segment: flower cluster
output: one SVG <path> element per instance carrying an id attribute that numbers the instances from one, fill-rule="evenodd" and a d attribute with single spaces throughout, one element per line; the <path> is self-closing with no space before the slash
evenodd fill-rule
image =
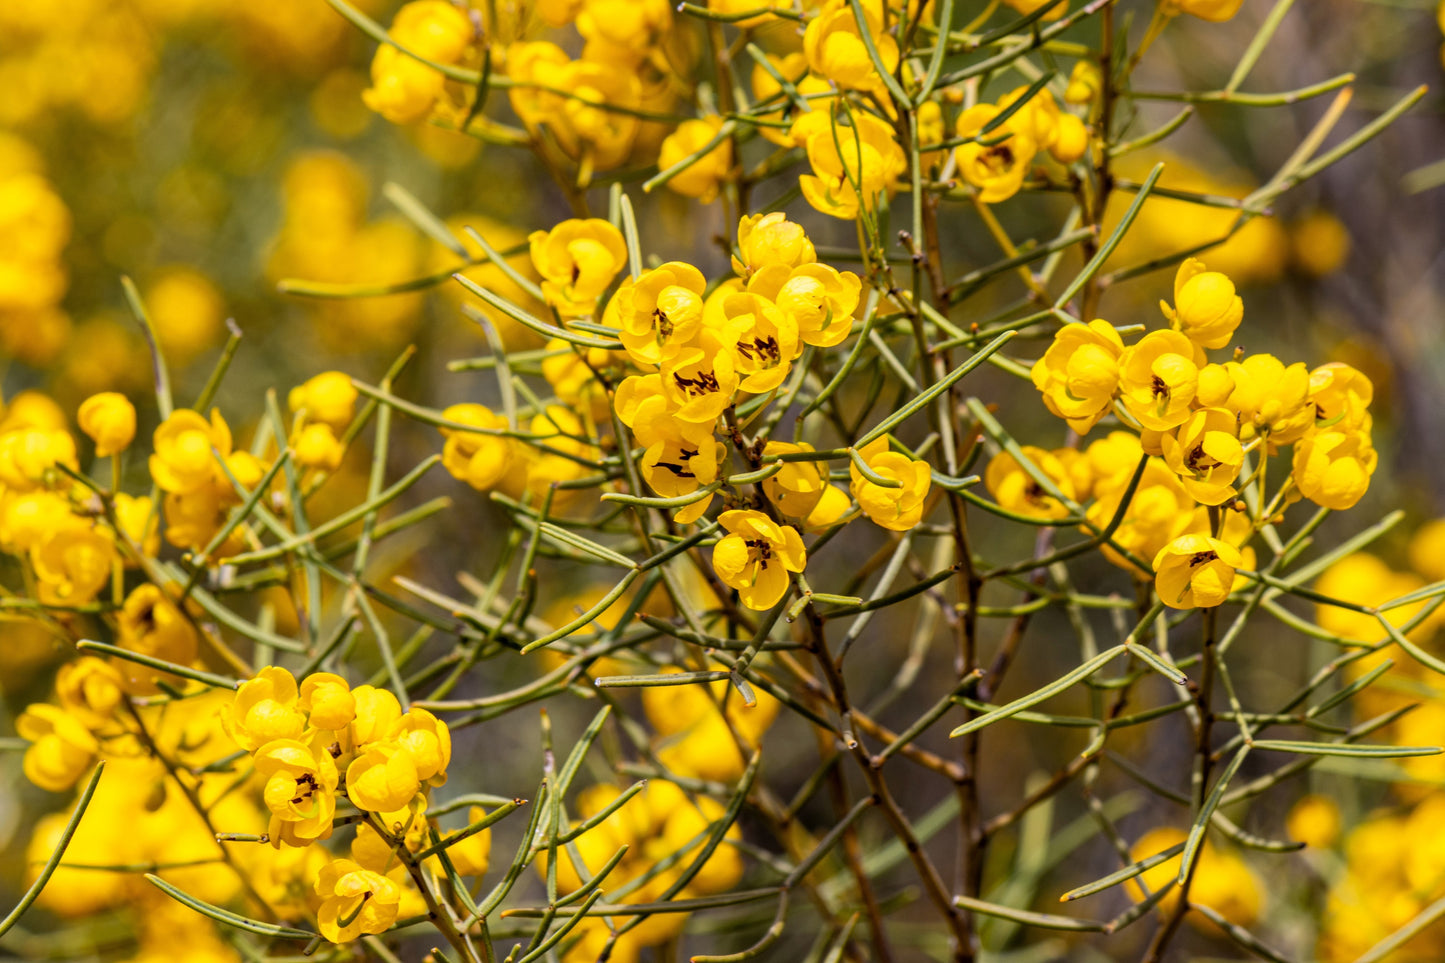
<path id="1" fill-rule="evenodd" d="M 269 813 L 268 837 L 273 845 L 303 848 L 332 836 L 338 801 L 343 797 L 370 820 L 352 846 L 352 859 L 338 859 L 323 866 L 314 882 L 322 902 L 317 915 L 321 933 L 334 942 L 345 942 L 365 933 L 382 933 L 396 918 L 406 884 L 405 867 L 394 860 L 392 834 L 419 850 L 425 838 L 427 791 L 446 782 L 451 756 L 450 728 L 423 708 L 403 710 L 393 693 L 367 685 L 353 687 L 333 673 L 312 673 L 299 683 L 287 669 L 269 666 L 241 685 L 220 718 L 227 734 L 251 756 L 257 775 L 265 781 L 261 796 Z"/>
<path id="2" fill-rule="evenodd" d="M 1243 567 L 1249 541 L 1287 505 L 1303 497 L 1329 510 L 1350 508 L 1364 495 L 1378 460 L 1371 441 L 1372 383 L 1358 370 L 1337 361 L 1309 370 L 1303 362 L 1286 365 L 1271 354 L 1242 355 L 1221 363 L 1209 362 L 1205 351 L 1227 347 L 1241 322 L 1245 310 L 1232 280 L 1191 257 L 1181 264 L 1175 279 L 1173 303 L 1159 304 L 1170 328 L 1151 332 L 1127 347 L 1117 328 L 1102 320 L 1064 325 L 1030 373 L 1048 409 L 1084 435 L 1108 415 L 1131 431 L 1116 431 L 1082 451 L 1034 452 L 1028 472 L 1007 453 L 992 462 L 985 480 L 1002 506 L 1036 518 L 1067 518 L 1070 504 L 1093 500 L 1085 515 L 1096 532 L 1124 513 L 1105 555 L 1128 568 L 1152 560 L 1161 601 L 1176 608 L 1211 607 L 1220 604 L 1235 585 L 1234 570 Z M 1267 497 L 1268 461 L 1286 446 L 1292 446 L 1290 469 L 1272 497 Z M 1146 458 L 1137 485 L 1130 485 L 1139 459 Z"/>

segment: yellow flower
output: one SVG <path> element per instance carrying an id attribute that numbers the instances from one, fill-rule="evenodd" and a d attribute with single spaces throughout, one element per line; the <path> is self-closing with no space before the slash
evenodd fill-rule
<path id="1" fill-rule="evenodd" d="M 804 52 L 811 71 L 834 82 L 839 88 L 883 92 L 886 84 L 875 66 L 849 0 L 829 0 L 819 15 L 809 22 L 804 35 Z M 894 38 L 883 31 L 881 3 L 876 0 L 866 0 L 861 4 L 868 35 L 885 69 L 891 74 L 896 70 L 899 59 L 899 48 Z"/>
<path id="2" fill-rule="evenodd" d="M 1156 331 L 1148 334 L 1136 344 L 1124 350 L 1119 361 L 1122 401 L 1127 410 L 1147 429 L 1166 432 L 1187 420 L 1197 389 L 1198 369 L 1194 360 L 1197 348 L 1183 335 L 1174 331 Z"/>
<path id="3" fill-rule="evenodd" d="M 356 716 L 356 699 L 346 681 L 338 675 L 323 672 L 310 674 L 301 682 L 296 703 L 298 709 L 307 714 L 307 721 L 310 726 L 325 730 L 339 730 L 348 727 Z"/>
<path id="4" fill-rule="evenodd" d="M 355 716 L 350 727 L 350 741 L 352 746 L 360 748 L 385 739 L 392 726 L 401 716 L 401 708 L 396 696 L 387 690 L 363 684 L 352 690 L 355 707 Z"/>
<path id="5" fill-rule="evenodd" d="M 1302 362 L 1286 366 L 1271 354 L 1256 354 L 1245 358 L 1242 362 L 1227 362 L 1225 366 L 1233 384 L 1233 390 L 1224 405 L 1237 413 L 1241 424 L 1241 436 L 1248 438 L 1257 433 L 1266 435 L 1272 451 L 1280 445 L 1296 442 L 1315 425 L 1315 407 L 1309 403 L 1310 374 Z"/>
<path id="6" fill-rule="evenodd" d="M 569 92 L 574 96 L 560 101 L 549 119 L 552 131 L 560 145 L 567 154 L 598 170 L 606 170 L 617 166 L 627 159 L 640 128 L 640 121 L 636 115 L 608 108 L 643 109 L 642 90 L 637 74 L 613 64 L 580 60 L 553 67 L 543 67 L 534 80 L 552 88 Z"/>
<path id="7" fill-rule="evenodd" d="M 621 340 L 631 358 L 639 364 L 657 364 L 679 347 L 692 341 L 703 325 L 703 295 L 707 281 L 697 268 L 689 264 L 674 261 L 665 263 L 639 275 L 630 287 L 619 290 L 617 297 Z"/>
<path id="8" fill-rule="evenodd" d="M 441 73 L 388 44 L 378 46 L 371 67 L 372 86 L 361 94 L 366 105 L 394 123 L 407 124 L 424 119 L 443 93 L 446 79 Z M 474 30 L 465 12 L 444 0 L 415 0 L 399 10 L 388 33 L 396 42 L 421 57 L 436 63 L 451 65 L 460 63 L 473 40 Z"/>
<path id="9" fill-rule="evenodd" d="M 329 425 L 319 422 L 303 426 L 292 438 L 291 447 L 295 461 L 300 466 L 327 472 L 334 472 L 340 467 L 346 450 Z"/>
<path id="10" fill-rule="evenodd" d="M 1012 197 L 1020 188 L 1037 150 L 1037 144 L 1025 129 L 1013 127 L 1017 113 L 1004 124 L 984 134 L 982 129 L 997 117 L 1002 108 L 992 104 L 978 104 L 962 112 L 955 123 L 955 132 L 959 138 L 975 137 L 992 143 L 971 142 L 955 147 L 955 156 L 960 174 L 966 182 L 979 190 L 979 199 L 988 204 L 998 203 Z"/>
<path id="11" fill-rule="evenodd" d="M 616 65 L 620 68 L 634 70 L 646 60 L 651 50 L 660 44 L 673 27 L 672 8 L 667 0 L 586 0 L 575 22 L 575 26 L 586 42 L 583 54 L 585 60 Z"/>
<path id="12" fill-rule="evenodd" d="M 188 665 L 195 659 L 198 641 L 194 628 L 177 606 L 154 584 L 146 583 L 136 587 L 126 599 L 118 616 L 119 644 L 134 651 L 180 665 Z M 155 685 L 156 678 L 174 681 L 174 676 L 128 661 L 116 666 L 125 678 L 127 692 L 138 695 L 155 694 L 158 690 Z"/>
<path id="13" fill-rule="evenodd" d="M 731 344 L 737 372 L 740 378 L 739 389 L 755 394 L 762 394 L 777 388 L 788 374 L 792 362 L 802 352 L 796 324 L 770 300 L 757 294 L 743 293 L 726 296 L 722 305 L 727 342 Z"/>
<path id="14" fill-rule="evenodd" d="M 27 492 L 59 483 L 56 466 L 63 465 L 73 470 L 79 468 L 74 440 L 68 432 L 62 429 L 37 428 L 19 428 L 0 435 L 0 483 L 16 491 Z"/>
<path id="15" fill-rule="evenodd" d="M 16 730 L 19 736 L 30 743 L 23 758 L 23 772 L 32 783 L 51 792 L 62 792 L 72 787 L 91 766 L 99 749 L 95 739 L 83 724 L 59 707 L 45 703 L 30 705 L 16 720 Z"/>
<path id="16" fill-rule="evenodd" d="M 1342 822 L 1338 806 L 1328 797 L 1314 794 L 1303 797 L 1292 806 L 1287 816 L 1286 826 L 1289 837 L 1313 848 L 1327 849 L 1333 846 L 1339 835 Z"/>
<path id="17" fill-rule="evenodd" d="M 722 184 L 731 178 L 734 165 L 732 142 L 730 138 L 724 138 L 684 170 L 670 178 L 665 185 L 680 195 L 696 198 L 703 204 L 711 203 L 717 198 Z M 683 121 L 661 144 L 657 161 L 658 168 L 664 172 L 702 149 L 717 136 L 723 125 L 721 117 L 711 116 L 706 118 Z"/>
<path id="18" fill-rule="evenodd" d="M 804 145 L 814 175 L 800 175 L 799 184 L 808 203 L 822 213 L 845 220 L 856 220 L 860 210 L 874 210 L 880 193 L 891 194 L 907 168 L 907 157 L 893 137 L 893 129 L 884 121 L 860 110 L 852 113 L 853 126 L 841 126 L 823 110 L 813 110 L 794 123 L 794 129 L 808 131 Z"/>
<path id="19" fill-rule="evenodd" d="M 1242 467 L 1244 454 L 1237 435 L 1237 423 L 1233 412 L 1223 408 L 1205 408 L 1194 411 L 1176 432 L 1165 433 L 1161 439 L 1162 454 L 1167 464 L 1179 477 L 1186 491 L 1203 505 L 1218 506 L 1232 499 L 1236 493 L 1233 485 Z"/>
<path id="20" fill-rule="evenodd" d="M 1031 370 L 1031 379 L 1042 395 L 1046 407 L 1056 416 L 1066 419 L 1070 427 L 1080 434 L 1087 433 L 1109 410 L 1119 385 L 1119 359 L 1124 350 L 1123 342 L 1112 324 L 1097 319 L 1087 324 L 1069 324 L 1055 331 L 1054 341 Z"/>
<path id="21" fill-rule="evenodd" d="M 392 742 L 373 742 L 361 750 L 346 769 L 346 793 L 358 808 L 372 812 L 388 812 L 404 809 L 420 789 L 421 782 L 415 758 L 399 744 Z"/>
<path id="22" fill-rule="evenodd" d="M 413 707 L 392 725 L 389 736 L 402 750 L 410 756 L 421 781 L 435 787 L 443 786 L 447 779 L 446 771 L 451 759 L 451 734 L 448 726 L 426 710 Z"/>
<path id="23" fill-rule="evenodd" d="M 1097 95 L 1102 85 L 1102 75 L 1098 65 L 1094 60 L 1080 59 L 1075 64 L 1071 71 L 1064 99 L 1068 103 L 1078 105 L 1090 103 Z"/>
<path id="24" fill-rule="evenodd" d="M 746 285 L 747 293 L 760 295 L 775 303 L 777 308 L 795 325 L 801 342 L 818 347 L 833 347 L 847 338 L 852 328 L 852 316 L 861 295 L 861 280 L 851 272 L 840 272 L 826 264 L 808 263 L 790 269 L 781 265 L 770 265 L 756 272 Z"/>
<path id="25" fill-rule="evenodd" d="M 675 408 L 673 415 L 678 419 L 699 424 L 711 425 L 731 403 L 740 383 L 739 365 L 731 344 L 725 343 L 718 333 L 704 328 L 692 344 L 682 347 L 662 364 L 661 382 L 665 395 Z"/>
<path id="26" fill-rule="evenodd" d="M 295 740 L 300 738 L 306 726 L 306 717 L 298 705 L 298 689 L 295 679 L 287 669 L 266 665 L 256 676 L 239 687 L 230 705 L 223 710 L 221 720 L 229 736 L 244 749 L 254 752 L 262 746 L 275 740 Z"/>
<path id="27" fill-rule="evenodd" d="M 318 734 L 309 745 L 295 738 L 281 738 L 266 743 L 254 751 L 255 770 L 264 778 L 263 799 L 275 822 L 284 823 L 291 839 L 313 840 L 330 836 L 335 811 L 338 770 L 329 751 L 325 747 L 322 736 Z"/>
<path id="28" fill-rule="evenodd" d="M 565 220 L 550 231 L 535 231 L 528 237 L 533 264 L 543 278 L 542 289 L 549 304 L 565 316 L 584 316 L 593 312 L 596 301 L 626 264 L 627 254 L 625 241 L 619 231 L 604 219 L 591 218 Z"/>
<path id="29" fill-rule="evenodd" d="M 60 667 L 56 679 L 57 701 L 66 714 L 92 730 L 108 729 L 114 720 L 114 714 L 124 697 L 120 675 L 112 665 L 94 656 L 83 656 Z"/>
<path id="30" fill-rule="evenodd" d="M 726 462 L 726 447 L 714 438 L 710 424 L 699 424 L 678 419 L 668 412 L 666 400 L 659 394 L 646 398 L 633 411 L 629 422 L 639 443 L 646 446 L 639 468 L 648 485 L 661 497 L 674 497 L 689 494 L 717 481 L 720 466 Z M 711 503 L 710 497 L 681 508 L 674 518 L 680 523 L 688 523 L 701 517 Z"/>
<path id="31" fill-rule="evenodd" d="M 713 547 L 713 566 L 720 580 L 738 590 L 743 604 L 749 608 L 760 611 L 768 610 L 781 599 L 790 587 L 788 572 L 802 572 L 806 564 L 806 551 L 798 532 L 790 526 L 779 525 L 760 512 L 749 510 L 735 510 L 722 513 L 718 520 L 728 534 Z"/>
<path id="32" fill-rule="evenodd" d="M 98 529 L 72 518 L 59 528 L 48 533 L 30 549 L 30 559 L 37 580 L 39 600 L 48 604 L 79 605 L 90 601 L 109 582 L 116 556 L 114 542 L 108 530 Z"/>
<path id="33" fill-rule="evenodd" d="M 1222 603 L 1230 593 L 1236 569 L 1243 566 L 1239 552 L 1227 542 L 1202 534 L 1187 534 L 1174 539 L 1155 556 L 1153 564 L 1156 574 L 1156 590 L 1161 601 L 1169 607 L 1180 609 L 1215 607 Z"/>
<path id="34" fill-rule="evenodd" d="M 985 484 L 1000 506 L 1008 510 L 1031 517 L 1056 519 L 1066 517 L 1069 510 L 1062 502 L 1047 493 L 1044 488 L 1025 471 L 1020 463 L 1009 452 L 1001 452 L 989 462 L 985 475 Z M 1036 467 L 1056 485 L 1060 492 L 1072 500 L 1075 494 L 1070 476 L 1062 461 L 1054 453 L 1032 446 L 1023 446 L 1021 450 Z"/>
<path id="35" fill-rule="evenodd" d="M 931 486 L 931 472 L 927 463 L 890 450 L 886 437 L 877 439 L 860 449 L 858 453 L 874 473 L 902 483 L 902 487 L 890 488 L 870 482 L 858 469 L 857 465 L 850 462 L 851 491 L 864 514 L 881 527 L 896 531 L 907 531 L 921 522 L 925 499 Z"/>
<path id="36" fill-rule="evenodd" d="M 80 406 L 77 416 L 79 427 L 96 443 L 96 456 L 101 457 L 113 456 L 128 447 L 135 435 L 136 415 L 134 407 L 125 396 L 114 392 L 105 392 L 87 398 Z"/>
<path id="37" fill-rule="evenodd" d="M 446 439 L 443 451 L 443 467 L 454 477 L 467 483 L 479 491 L 485 491 L 497 486 L 516 468 L 516 440 L 505 435 L 462 431 L 458 429 L 442 427 L 440 431 Z M 508 429 L 508 422 L 505 416 L 495 413 L 481 404 L 464 403 L 450 406 L 442 412 L 446 420 L 498 432 Z"/>
<path id="38" fill-rule="evenodd" d="M 1160 8 L 1167 15 L 1171 16 L 1183 13 L 1211 22 L 1224 22 L 1234 17 L 1242 5 L 1243 0 L 1160 0 Z"/>
<path id="39" fill-rule="evenodd" d="M 339 371 L 328 371 L 318 375 L 291 390 L 288 396 L 288 403 L 293 412 L 303 413 L 308 421 L 319 422 L 328 426 L 336 433 L 342 432 L 352 420 L 358 393 L 349 376 Z"/>
<path id="40" fill-rule="evenodd" d="M 332 943 L 348 942 L 362 935 L 383 933 L 396 921 L 402 891 L 393 881 L 378 873 L 363 868 L 351 860 L 339 859 L 322 868 L 314 888 L 323 901 L 317 915 L 318 929 Z"/>
<path id="41" fill-rule="evenodd" d="M 214 408 L 209 422 L 197 412 L 187 409 L 178 409 L 155 430 L 153 438 L 154 453 L 149 461 L 151 475 L 161 489 L 170 493 L 188 494 L 213 485 L 229 492 L 231 485 L 212 453 L 213 447 L 223 459 L 231 454 L 232 439 L 229 427 Z"/>
<path id="42" fill-rule="evenodd" d="M 741 218 L 738 228 L 738 256 L 733 257 L 732 264 L 736 273 L 745 278 L 764 268 L 775 265 L 790 269 L 817 261 L 815 248 L 800 225 L 788 220 L 786 214 L 778 211 L 765 214 L 747 215 Z"/>
<path id="43" fill-rule="evenodd" d="M 1361 428 L 1366 424 L 1369 406 L 1373 399 L 1373 385 L 1365 375 L 1349 365 L 1339 362 L 1331 362 L 1315 368 L 1309 375 L 1309 399 L 1314 408 L 1314 418 L 1325 427 L 1340 425 L 1352 428 Z"/>
<path id="44" fill-rule="evenodd" d="M 806 520 L 818 506 L 829 486 L 823 462 L 815 461 L 784 462 L 781 471 L 763 481 L 764 494 L 783 515 Z M 770 440 L 763 449 L 762 457 L 765 464 L 780 455 L 815 451 L 808 443 L 793 444 Z"/>
<path id="45" fill-rule="evenodd" d="M 1306 498 L 1323 507 L 1339 510 L 1351 508 L 1365 494 L 1379 457 L 1371 444 L 1369 434 L 1363 430 L 1334 428 L 1314 432 L 1295 443 L 1292 466 L 1295 484 Z"/>
<path id="46" fill-rule="evenodd" d="M 1160 308 L 1175 330 L 1180 331 L 1201 347 L 1214 349 L 1226 346 L 1243 317 L 1243 305 L 1232 281 L 1223 273 L 1207 270 L 1202 262 L 1194 258 L 1188 258 L 1178 268 L 1174 283 L 1174 308 L 1161 300 Z"/>
<path id="47" fill-rule="evenodd" d="M 1003 129 L 1025 134 L 1038 150 L 1048 149 L 1053 146 L 1057 137 L 1060 112 L 1056 102 L 1047 87 L 1037 91 L 1002 124 Z M 1028 93 L 1028 86 L 1022 86 L 997 99 L 997 108 L 1001 111 L 1006 110 Z"/>
<path id="48" fill-rule="evenodd" d="M 803 521 L 802 526 L 805 531 L 812 532 L 825 530 L 834 526 L 852 508 L 852 501 L 847 492 L 840 488 L 831 484 L 826 486 L 817 505 Z"/>

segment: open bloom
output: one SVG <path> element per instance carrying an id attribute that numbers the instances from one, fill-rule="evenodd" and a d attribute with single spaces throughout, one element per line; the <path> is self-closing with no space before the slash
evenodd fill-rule
<path id="1" fill-rule="evenodd" d="M 703 323 L 703 295 L 707 281 L 697 268 L 687 263 L 674 261 L 660 265 L 639 275 L 633 285 L 620 289 L 616 299 L 619 303 L 620 338 L 629 356 L 640 364 L 658 364 L 664 357 L 692 340 Z"/>
<path id="2" fill-rule="evenodd" d="M 323 936 L 334 943 L 348 942 L 364 934 L 377 934 L 385 931 L 396 921 L 402 890 L 391 880 L 348 859 L 339 859 L 322 868 L 314 888 L 323 901 L 317 915 L 318 926 Z"/>
<path id="3" fill-rule="evenodd" d="M 1119 362 L 1122 403 L 1144 428 L 1156 431 L 1166 431 L 1180 425 L 1188 418 L 1198 385 L 1198 368 L 1194 360 L 1196 348 L 1184 335 L 1174 331 L 1155 331 L 1147 335 L 1136 344 L 1124 350 Z"/>
<path id="4" fill-rule="evenodd" d="M 311 840 L 329 837 L 332 827 L 339 773 L 330 753 L 323 745 L 320 737 L 308 744 L 296 739 L 278 739 L 264 745 L 255 752 L 255 769 L 266 780 L 263 790 L 263 799 L 275 822 L 286 823 L 289 838 Z"/>
<path id="5" fill-rule="evenodd" d="M 856 220 L 860 210 L 875 209 L 880 194 L 893 192 L 899 179 L 907 171 L 907 157 L 894 138 L 891 126 L 873 115 L 858 111 L 853 112 L 851 126 L 840 125 L 827 111 L 819 109 L 803 115 L 793 124 L 792 130 L 803 142 L 813 173 L 799 177 L 799 184 L 807 201 L 820 212 L 845 220 Z"/>
<path id="6" fill-rule="evenodd" d="M 791 517 L 805 519 L 815 510 L 828 488 L 827 474 L 821 461 L 784 462 L 780 471 L 763 482 L 764 494 L 780 512 Z M 794 444 L 769 440 L 763 451 L 764 463 L 780 455 L 814 451 L 813 447 L 805 443 Z"/>
<path id="7" fill-rule="evenodd" d="M 605 219 L 567 219 L 549 231 L 535 231 L 528 237 L 533 264 L 543 278 L 542 289 L 548 303 L 565 316 L 583 316 L 591 313 L 599 296 L 606 290 L 626 262 L 626 244 L 620 232 Z"/>
<path id="8" fill-rule="evenodd" d="M 890 450 L 887 438 L 880 438 L 859 449 L 859 454 L 874 473 L 901 483 L 901 487 L 893 488 L 877 484 L 863 475 L 856 464 L 850 463 L 851 490 L 863 513 L 879 526 L 896 531 L 907 531 L 921 522 L 924 501 L 931 486 L 931 472 L 927 463 Z"/>
<path id="9" fill-rule="evenodd" d="M 442 460 L 444 468 L 454 477 L 481 491 L 489 490 L 502 482 L 517 464 L 517 445 L 513 438 L 497 433 L 508 428 L 507 418 L 482 405 L 474 403 L 460 403 L 443 410 L 443 417 L 448 421 L 475 426 L 488 432 L 471 432 L 445 427 L 439 429 L 445 438 Z"/>
<path id="10" fill-rule="evenodd" d="M 1223 273 L 1207 270 L 1202 262 L 1193 257 L 1184 261 L 1177 270 L 1174 285 L 1174 307 L 1160 301 L 1160 309 L 1175 330 L 1180 331 L 1201 347 L 1215 349 L 1226 346 L 1243 317 L 1243 305 L 1232 281 Z"/>
<path id="11" fill-rule="evenodd" d="M 711 425 L 731 403 L 740 383 L 739 364 L 731 343 L 724 341 L 723 335 L 704 328 L 693 343 L 681 348 L 663 363 L 661 374 L 661 384 L 669 403 L 674 406 L 673 416 L 681 420 L 699 424 Z"/>
<path id="12" fill-rule="evenodd" d="M 1314 432 L 1295 444 L 1293 459 L 1293 477 L 1298 488 L 1305 497 L 1323 507 L 1339 510 L 1351 508 L 1365 494 L 1379 459 L 1367 431 L 1328 429 Z"/>
<path id="13" fill-rule="evenodd" d="M 107 728 L 111 723 L 123 697 L 120 674 L 111 664 L 93 656 L 83 656 L 62 666 L 57 674 L 56 683 L 57 702 L 66 713 L 91 730 Z"/>
<path id="14" fill-rule="evenodd" d="M 1349 365 L 1337 361 L 1319 366 L 1309 373 L 1309 399 L 1315 410 L 1314 416 L 1320 427 L 1331 427 L 1337 424 L 1353 428 L 1363 427 L 1368 417 L 1368 409 L 1373 399 L 1373 385 L 1365 375 Z"/>
<path id="15" fill-rule="evenodd" d="M 198 641 L 195 629 L 182 611 L 154 584 L 147 583 L 136 587 L 126 599 L 118 616 L 119 644 L 128 649 L 181 665 L 189 665 L 196 655 Z M 159 691 L 155 685 L 157 678 L 173 680 L 170 674 L 131 662 L 125 662 L 116 666 L 124 677 L 127 691 L 132 694 L 147 695 Z"/>
<path id="16" fill-rule="evenodd" d="M 30 705 L 16 720 L 16 732 L 31 744 L 23 757 L 23 771 L 33 784 L 52 792 L 62 792 L 72 787 L 93 763 L 98 750 L 96 740 L 83 724 L 60 707 L 46 703 Z"/>
<path id="17" fill-rule="evenodd" d="M 797 328 L 798 336 L 803 343 L 819 347 L 832 347 L 846 339 L 852 328 L 852 315 L 860 299 L 861 281 L 853 272 L 840 272 L 828 265 L 811 262 L 789 269 L 781 265 L 769 266 L 756 273 L 747 284 L 747 291 L 768 298 Z"/>
<path id="18" fill-rule="evenodd" d="M 394 123 L 406 124 L 424 120 L 444 91 L 446 79 L 441 73 L 391 45 L 384 44 L 377 48 L 371 67 L 372 86 L 361 94 L 366 105 Z M 461 61 L 474 36 L 472 23 L 464 11 L 443 0 L 415 0 L 399 10 L 388 33 L 396 42 L 418 56 L 437 63 L 453 65 Z"/>
<path id="19" fill-rule="evenodd" d="M 985 473 L 985 484 L 1003 509 L 1038 518 L 1062 518 L 1068 516 L 1068 508 L 1034 479 L 1010 453 L 1002 452 L 990 461 Z M 1035 466 L 1056 486 L 1060 493 L 1072 499 L 1074 495 L 1072 481 L 1062 461 L 1054 453 L 1032 446 L 1023 446 L 1021 450 Z"/>
<path id="20" fill-rule="evenodd" d="M 1266 435 L 1272 451 L 1280 445 L 1294 443 L 1315 425 L 1315 408 L 1309 403 L 1310 375 L 1304 364 L 1299 362 L 1286 366 L 1271 354 L 1254 354 L 1239 362 L 1230 361 L 1225 364 L 1233 389 L 1223 405 L 1238 414 L 1242 436 L 1247 439 L 1256 434 Z"/>
<path id="21" fill-rule="evenodd" d="M 758 611 L 769 609 L 783 597 L 789 586 L 788 572 L 803 572 L 806 562 L 806 552 L 800 536 L 794 528 L 774 522 L 761 512 L 750 510 L 735 510 L 722 513 L 718 520 L 729 533 L 714 546 L 713 564 L 719 578 L 726 584 L 738 590 L 744 605 Z"/>
<path id="22" fill-rule="evenodd" d="M 685 196 L 697 198 L 702 204 L 710 203 L 717 198 L 722 184 L 731 177 L 734 164 L 732 142 L 730 138 L 724 138 L 687 167 L 667 181 L 668 188 Z M 712 116 L 684 121 L 671 135 L 664 139 L 659 149 L 658 168 L 665 171 L 703 149 L 717 136 L 723 125 L 722 118 Z"/>
<path id="23" fill-rule="evenodd" d="M 638 468 L 647 484 L 662 497 L 670 498 L 690 494 L 717 481 L 720 466 L 726 462 L 726 447 L 715 439 L 711 425 L 680 420 L 667 411 L 667 403 L 660 393 L 646 398 L 630 413 L 630 422 L 639 443 L 647 446 Z M 682 507 L 674 517 L 680 523 L 688 523 L 701 517 L 711 503 L 711 496 Z"/>
<path id="24" fill-rule="evenodd" d="M 804 35 L 804 51 L 810 70 L 832 81 L 840 88 L 883 91 L 885 83 L 874 63 L 849 0 L 829 0 L 820 14 L 810 21 Z M 899 50 L 896 40 L 882 29 L 882 5 L 876 0 L 866 0 L 861 5 L 867 37 L 889 74 L 896 69 L 899 59 Z"/>
<path id="25" fill-rule="evenodd" d="M 722 310 L 740 381 L 739 390 L 760 394 L 776 389 L 788 374 L 792 361 L 802 352 L 796 323 L 770 300 L 758 294 L 731 294 L 724 299 Z"/>
<path id="26" fill-rule="evenodd" d="M 1180 609 L 1217 607 L 1229 595 L 1235 576 L 1235 570 L 1243 565 L 1239 552 L 1227 542 L 1202 534 L 1186 534 L 1173 540 L 1154 557 L 1153 566 L 1156 573 L 1156 590 L 1161 601 L 1169 607 Z"/>
<path id="27" fill-rule="evenodd" d="M 231 486 L 217 462 L 213 450 L 223 459 L 231 453 L 232 437 L 228 426 L 217 411 L 213 410 L 209 421 L 199 413 L 188 409 L 178 409 L 154 431 L 153 452 L 149 460 L 150 472 L 157 486 L 169 493 L 188 494 L 214 485 L 229 491 Z"/>
<path id="28" fill-rule="evenodd" d="M 1068 324 L 1056 331 L 1053 342 L 1031 370 L 1032 381 L 1042 394 L 1045 405 L 1056 416 L 1066 419 L 1070 427 L 1082 434 L 1088 432 L 1107 412 L 1118 389 L 1119 379 L 1119 359 L 1125 347 L 1113 325 L 1097 319 L 1086 324 Z"/>
<path id="29" fill-rule="evenodd" d="M 1244 452 L 1237 436 L 1237 423 L 1233 412 L 1223 408 L 1206 408 L 1194 411 L 1176 433 L 1163 434 L 1160 440 L 1164 460 L 1178 476 L 1186 491 L 1204 505 L 1219 505 L 1235 497 L 1234 482 L 1242 468 Z"/>
<path id="30" fill-rule="evenodd" d="M 958 137 L 978 137 L 977 141 L 959 145 L 954 149 L 959 172 L 965 181 L 978 190 L 980 201 L 991 204 L 1007 200 L 1019 190 L 1037 150 L 1037 143 L 1026 130 L 1017 128 L 1011 123 L 1016 117 L 985 134 L 982 129 L 999 115 L 1001 107 L 991 104 L 977 104 L 960 114 L 954 127 Z"/>

